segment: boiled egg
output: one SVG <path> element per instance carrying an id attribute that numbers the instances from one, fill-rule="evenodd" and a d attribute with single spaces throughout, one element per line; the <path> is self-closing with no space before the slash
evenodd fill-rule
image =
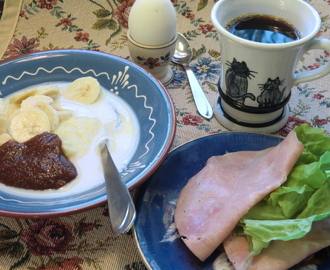
<path id="1" fill-rule="evenodd" d="M 129 33 L 132 39 L 141 44 L 148 45 L 156 46 L 168 43 L 174 38 L 176 34 L 177 20 L 176 13 L 172 3 L 170 0 L 136 0 L 131 9 L 129 17 L 128 22 Z"/>

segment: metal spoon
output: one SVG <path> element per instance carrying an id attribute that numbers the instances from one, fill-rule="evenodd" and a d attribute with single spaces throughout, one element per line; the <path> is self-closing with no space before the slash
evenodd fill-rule
<path id="1" fill-rule="evenodd" d="M 189 43 L 187 39 L 180 33 L 178 33 L 178 37 L 174 54 L 172 58 L 172 62 L 182 65 L 185 69 L 194 99 L 198 112 L 204 117 L 208 119 L 212 118 L 213 114 L 213 110 L 209 102 L 206 97 L 204 92 L 199 83 L 193 72 L 189 66 L 189 63 L 193 57 L 193 53 Z"/>
<path id="2" fill-rule="evenodd" d="M 107 139 L 99 145 L 100 148 L 102 164 L 103 168 L 106 187 L 107 197 L 109 210 L 110 222 L 113 233 L 117 234 L 121 234 L 127 232 L 133 224 L 136 216 L 136 212 L 134 204 L 131 196 L 126 186 L 122 181 L 119 173 L 114 163 L 110 153 L 107 146 Z"/>

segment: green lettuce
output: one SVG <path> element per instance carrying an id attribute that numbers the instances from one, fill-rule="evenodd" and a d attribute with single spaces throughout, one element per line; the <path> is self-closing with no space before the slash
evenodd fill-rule
<path id="1" fill-rule="evenodd" d="M 323 130 L 318 128 L 313 128 L 306 124 L 303 125 L 295 127 L 294 131 L 296 132 L 298 139 L 304 144 L 304 151 L 297 161 L 284 184 L 274 191 L 253 207 L 249 211 L 241 220 L 236 231 L 242 232 L 246 235 L 249 242 L 251 252 L 248 259 L 260 253 L 262 249 L 267 247 L 272 240 L 280 240 L 287 241 L 300 238 L 306 235 L 310 230 L 313 222 L 330 217 L 330 137 L 325 135 Z"/>

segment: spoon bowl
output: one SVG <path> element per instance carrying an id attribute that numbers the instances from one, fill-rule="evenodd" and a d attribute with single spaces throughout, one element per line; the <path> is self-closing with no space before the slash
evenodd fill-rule
<path id="1" fill-rule="evenodd" d="M 191 89 L 196 106 L 198 111 L 204 118 L 208 119 L 212 118 L 213 114 L 213 110 L 205 94 L 193 72 L 190 67 L 189 64 L 193 57 L 193 52 L 191 47 L 188 41 L 182 33 L 178 33 L 178 38 L 177 40 L 174 54 L 172 58 L 172 62 L 181 65 L 185 69 Z"/>
<path id="2" fill-rule="evenodd" d="M 193 52 L 191 47 L 188 41 L 182 34 L 178 33 L 178 37 L 176 45 L 175 50 L 174 56 L 172 58 L 172 62 L 176 63 L 181 65 L 189 63 L 192 60 L 193 56 Z"/>

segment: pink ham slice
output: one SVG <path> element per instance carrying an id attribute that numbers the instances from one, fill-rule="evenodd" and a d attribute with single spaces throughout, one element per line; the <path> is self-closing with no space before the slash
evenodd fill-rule
<path id="1" fill-rule="evenodd" d="M 214 156 L 208 159 L 206 165 L 202 170 L 189 180 L 187 184 L 182 190 L 179 197 L 174 217 L 176 226 L 182 239 L 189 249 L 203 262 L 223 241 L 228 236 L 239 220 L 243 216 L 247 213 L 249 209 L 269 193 L 278 187 L 286 180 L 287 176 L 303 150 L 303 146 L 296 137 L 296 133 L 292 131 L 288 135 L 278 146 L 259 151 L 244 151 L 231 153 L 221 156 Z"/>
<path id="2" fill-rule="evenodd" d="M 230 236 L 223 242 L 226 253 L 229 259 L 233 264 L 236 270 L 241 270 L 245 269 L 252 270 L 286 270 L 295 265 L 312 254 L 330 245 L 330 218 L 320 221 L 314 222 L 311 230 L 307 235 L 302 238 L 288 241 L 272 241 L 269 246 L 261 251 L 261 253 L 251 259 L 244 269 L 244 265 L 249 254 L 249 244 L 245 236 Z"/>

